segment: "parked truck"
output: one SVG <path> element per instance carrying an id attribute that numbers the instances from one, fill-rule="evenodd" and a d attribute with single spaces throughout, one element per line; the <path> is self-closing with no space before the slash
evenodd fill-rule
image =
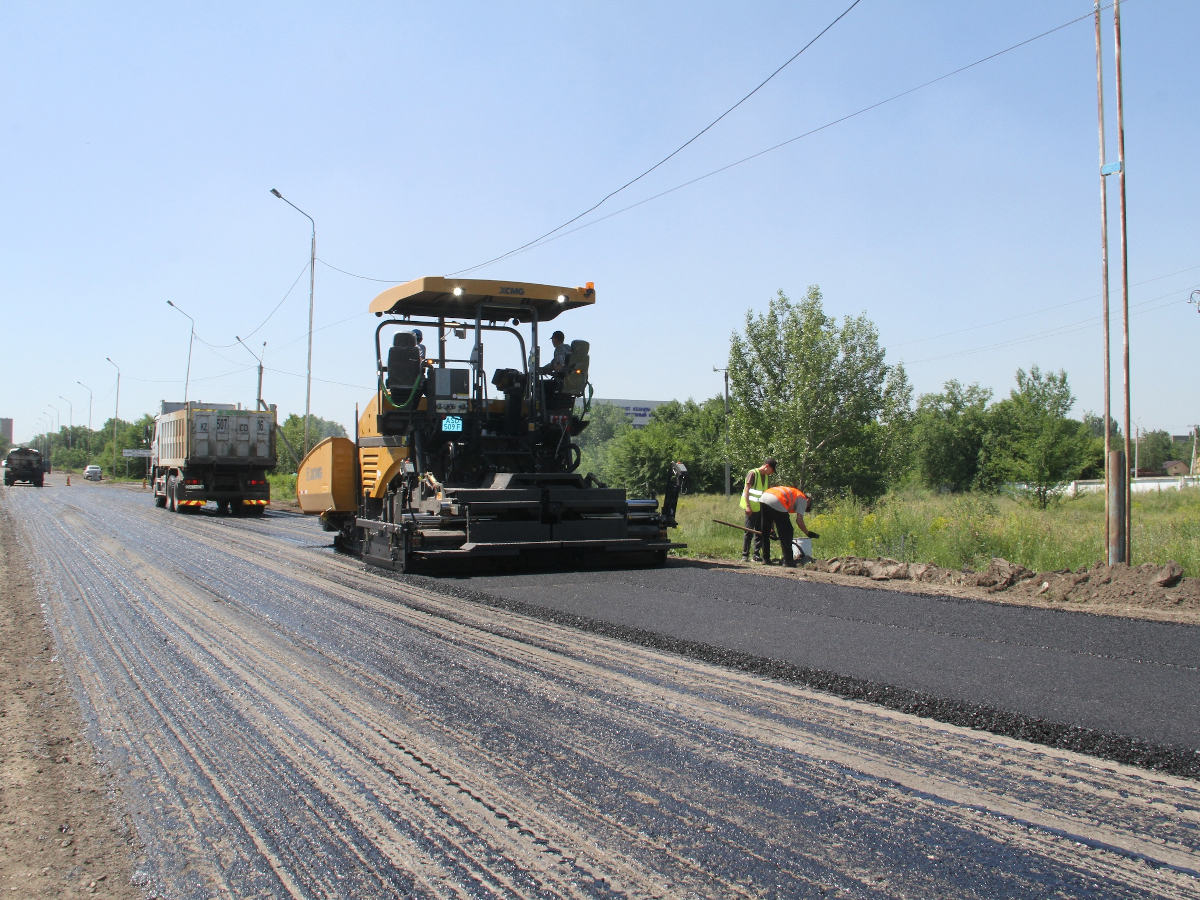
<path id="1" fill-rule="evenodd" d="M 43 486 L 45 468 L 43 464 L 43 458 L 38 449 L 19 447 L 11 449 L 5 460 L 4 477 L 5 486 L 10 486 L 20 481 L 27 482 L 39 488 Z"/>
<path id="2" fill-rule="evenodd" d="M 269 503 L 270 495 L 267 473 L 276 467 L 276 414 L 273 406 L 266 410 L 243 409 L 234 404 L 193 402 L 163 402 L 160 414 L 155 419 L 151 444 L 150 479 L 156 506 L 178 512 L 195 512 L 213 500 L 221 513 L 261 514 Z"/>

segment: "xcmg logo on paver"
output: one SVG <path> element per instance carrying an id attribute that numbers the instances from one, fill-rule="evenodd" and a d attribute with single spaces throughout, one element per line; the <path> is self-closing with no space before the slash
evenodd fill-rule
<path id="1" fill-rule="evenodd" d="M 509 295 L 522 296 L 526 293 L 522 287 L 502 286 L 499 291 L 500 295 Z"/>

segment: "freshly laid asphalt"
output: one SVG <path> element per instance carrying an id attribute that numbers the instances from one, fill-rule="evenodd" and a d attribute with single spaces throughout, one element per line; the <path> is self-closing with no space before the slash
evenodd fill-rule
<path id="1" fill-rule="evenodd" d="M 474 575 L 436 582 L 453 592 L 597 631 L 946 721 L 1184 775 L 1200 778 L 1200 627 L 843 586 L 785 577 L 767 577 L 732 566 L 673 560 L 660 569 Z"/>

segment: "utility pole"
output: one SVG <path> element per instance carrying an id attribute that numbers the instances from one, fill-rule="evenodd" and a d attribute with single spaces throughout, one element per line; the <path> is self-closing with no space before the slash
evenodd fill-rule
<path id="1" fill-rule="evenodd" d="M 257 362 L 257 389 L 256 402 L 259 409 L 266 410 L 267 407 L 263 400 L 262 393 L 263 365 L 263 360 L 262 356 L 254 354 L 241 338 L 235 335 L 235 340 L 247 350 Z M 265 350 L 266 342 L 264 340 L 262 353 L 265 355 Z"/>
<path id="2" fill-rule="evenodd" d="M 1116 89 L 1119 197 L 1123 327 L 1123 372 L 1125 435 L 1125 457 L 1128 461 L 1130 448 L 1131 404 L 1128 256 L 1126 201 L 1126 171 L 1124 145 L 1123 106 L 1123 86 L 1121 56 L 1120 0 L 1113 0 L 1114 38 L 1114 56 Z M 1125 534 L 1124 561 L 1132 566 L 1131 480 L 1126 478 L 1125 512 L 1124 523 Z"/>
<path id="3" fill-rule="evenodd" d="M 713 367 L 714 372 L 721 371 L 724 375 L 724 441 L 725 445 L 724 464 L 724 495 L 728 500 L 731 491 L 730 480 L 729 430 L 729 383 L 728 368 Z"/>
<path id="4" fill-rule="evenodd" d="M 1118 162 L 1106 164 L 1100 1 L 1094 3 L 1100 155 L 1102 281 L 1104 353 L 1106 528 L 1105 540 L 1109 565 L 1131 562 L 1131 480 L 1128 466 L 1131 453 L 1131 423 L 1127 232 L 1121 56 L 1120 0 L 1113 0 L 1114 22 Z M 1108 221 L 1106 177 L 1116 173 L 1119 179 L 1121 264 L 1123 327 L 1124 446 L 1123 451 L 1112 451 L 1109 430 L 1111 403 L 1110 335 L 1108 249 Z"/>

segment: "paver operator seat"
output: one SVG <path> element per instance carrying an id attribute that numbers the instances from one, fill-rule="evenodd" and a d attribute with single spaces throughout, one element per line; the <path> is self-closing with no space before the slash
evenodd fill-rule
<path id="1" fill-rule="evenodd" d="M 393 404 L 400 409 L 410 409 L 421 394 L 420 386 L 424 376 L 420 353 L 415 335 L 411 332 L 403 331 L 394 335 L 393 346 L 389 349 L 386 379 L 386 386 Z"/>

